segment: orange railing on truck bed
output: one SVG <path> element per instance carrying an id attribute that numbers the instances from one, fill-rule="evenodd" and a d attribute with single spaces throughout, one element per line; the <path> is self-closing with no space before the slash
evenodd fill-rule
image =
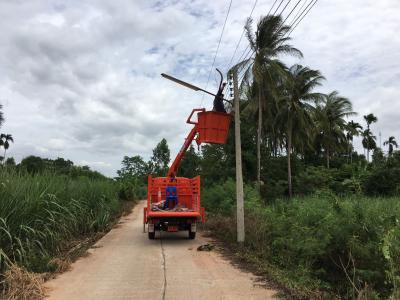
<path id="1" fill-rule="evenodd" d="M 156 177 L 148 176 L 148 183 L 147 206 L 144 211 L 144 222 L 147 223 L 150 218 L 178 217 L 189 218 L 195 218 L 205 222 L 204 210 L 201 206 L 200 197 L 200 176 L 197 176 L 191 179 L 182 177 Z M 154 207 L 155 204 L 166 200 L 166 190 L 167 186 L 175 186 L 177 190 L 178 202 L 174 207 L 162 208 Z"/>

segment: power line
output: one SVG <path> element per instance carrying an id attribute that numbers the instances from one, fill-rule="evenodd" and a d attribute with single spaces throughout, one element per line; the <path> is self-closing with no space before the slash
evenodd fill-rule
<path id="1" fill-rule="evenodd" d="M 245 28 L 244 28 L 241 35 L 239 40 L 236 46 L 233 54 L 228 64 L 228 66 L 230 66 L 237 51 L 243 37 L 245 32 Z M 252 18 L 251 17 L 255 8 L 257 4 L 258 0 L 255 0 L 255 1 L 249 16 L 248 18 Z M 276 3 L 277 0 L 275 0 Z"/>
<path id="2" fill-rule="evenodd" d="M 287 37 L 291 36 L 290 35 L 294 30 L 300 23 L 309 12 L 312 8 L 317 2 L 319 0 L 312 0 L 304 9 L 297 19 L 299 19 L 299 20 L 295 26 L 287 33 Z M 240 83 L 244 76 L 245 76 L 245 72 L 244 72 L 241 77 L 241 78 L 238 82 Z M 285 20 L 287 19 L 294 10 L 292 10 L 289 14 Z M 253 51 L 250 56 L 251 59 L 251 55 L 252 57 L 255 51 L 253 49 Z M 309 7 L 311 3 L 314 3 L 310 6 L 312 7 Z M 293 24 L 297 21 L 295 20 L 292 24 Z M 304 14 L 305 10 L 307 12 Z M 248 58 L 244 59 L 245 60 Z M 308 7 L 308 11 L 307 9 Z"/>
<path id="3" fill-rule="evenodd" d="M 284 0 L 281 0 L 280 4 L 278 6 L 274 12 L 273 14 L 274 16 L 282 4 Z"/>
<path id="4" fill-rule="evenodd" d="M 278 0 L 275 0 L 275 1 L 268 12 L 267 15 L 268 16 L 275 5 Z"/>
<path id="5" fill-rule="evenodd" d="M 295 20 L 304 7 L 307 2 L 307 0 L 304 0 L 302 5 L 296 14 L 293 18 L 291 24 L 288 26 L 292 26 L 293 22 L 293 20 Z"/>
<path id="6" fill-rule="evenodd" d="M 290 16 L 301 1 L 302 0 L 298 0 L 298 2 L 296 4 L 289 13 L 282 23 L 283 24 L 285 24 L 286 21 Z"/>
<path id="7" fill-rule="evenodd" d="M 222 29 L 220 37 L 218 43 L 217 47 L 213 60 L 213 62 L 211 66 L 206 85 L 205 90 L 207 90 L 208 85 L 211 73 L 213 69 L 216 59 L 219 49 L 223 35 L 228 17 L 229 15 L 232 3 L 232 0 L 230 0 L 229 6 L 228 9 L 224 23 Z M 201 105 L 202 107 L 204 97 L 204 93 L 202 96 Z"/>
<path id="8" fill-rule="evenodd" d="M 293 29 L 293 25 L 299 21 L 300 23 L 300 19 L 301 19 L 303 15 L 307 10 L 310 6 L 315 0 L 311 0 L 303 10 L 301 10 L 300 14 L 296 14 L 296 18 L 293 19 L 289 26 L 290 26 L 292 30 Z M 289 29 L 289 31 L 288 34 L 290 31 Z"/>
<path id="9" fill-rule="evenodd" d="M 282 14 L 285 10 L 291 1 L 292 0 L 288 0 L 288 2 L 287 3 L 279 14 L 279 15 L 283 15 Z"/>
<path id="10" fill-rule="evenodd" d="M 287 4 L 286 4 L 282 10 L 279 15 L 280 15 L 284 12 L 288 5 L 291 1 L 292 0 L 289 0 Z M 281 2 L 275 11 L 276 14 L 276 12 L 279 8 L 279 7 L 283 2 L 283 0 Z M 289 17 L 291 13 L 292 13 L 294 9 L 292 9 L 292 10 L 287 17 Z M 250 57 L 254 54 L 255 50 L 253 50 L 251 55 L 250 56 Z M 297 6 L 300 1 L 300 0 L 299 1 L 294 8 Z M 247 48 L 246 48 L 242 55 L 243 57 L 243 55 Z M 277 2 L 275 1 L 273 5 Z M 247 58 L 243 60 L 243 61 L 247 59 Z M 285 21 L 287 19 L 286 17 Z M 249 46 L 250 45 L 246 46 L 249 47 Z M 240 60 L 239 58 L 239 60 L 238 63 Z M 267 16 L 268 18 L 268 15 Z"/>
<path id="11" fill-rule="evenodd" d="M 288 36 L 290 35 L 299 24 L 309 12 L 318 1 L 319 0 L 315 0 L 314 2 L 308 10 L 303 16 L 297 23 L 290 31 L 288 34 Z"/>
<path id="12" fill-rule="evenodd" d="M 235 64 L 233 65 L 237 65 L 241 60 L 241 59 L 246 52 L 249 47 L 249 44 L 248 44 L 242 53 L 242 54 Z M 270 9 L 268 12 L 267 17 L 271 14 L 270 13 L 274 7 L 278 0 L 275 0 Z M 277 8 L 278 10 L 281 4 L 282 4 L 283 0 L 281 0 L 281 1 L 278 7 Z M 243 31 L 244 34 L 245 30 L 245 28 Z"/>

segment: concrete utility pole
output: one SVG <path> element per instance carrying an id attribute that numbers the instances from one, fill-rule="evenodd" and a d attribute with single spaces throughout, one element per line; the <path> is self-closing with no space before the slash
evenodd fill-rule
<path id="1" fill-rule="evenodd" d="M 242 243 L 245 239 L 244 216 L 244 197 L 243 186 L 242 163 L 241 145 L 240 122 L 240 111 L 239 94 L 237 72 L 236 68 L 231 71 L 231 75 L 233 80 L 234 100 L 235 141 L 236 170 L 236 185 L 237 207 L 237 242 Z"/>

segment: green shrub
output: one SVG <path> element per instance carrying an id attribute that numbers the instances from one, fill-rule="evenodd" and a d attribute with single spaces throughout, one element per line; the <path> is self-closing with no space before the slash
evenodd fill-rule
<path id="1" fill-rule="evenodd" d="M 201 193 L 201 198 L 202 204 L 208 212 L 221 214 L 224 215 L 231 215 L 234 211 L 236 207 L 236 184 L 234 180 L 228 179 L 227 181 L 221 184 L 215 184 L 209 187 L 203 187 Z M 244 185 L 244 196 L 245 202 L 252 201 L 255 199 L 259 200 L 258 194 L 254 188 L 250 185 Z"/>
<path id="2" fill-rule="evenodd" d="M 374 170 L 364 181 L 364 190 L 367 195 L 380 196 L 392 196 L 398 194 L 400 191 L 400 168 L 386 168 Z"/>
<path id="3" fill-rule="evenodd" d="M 136 178 L 130 177 L 125 177 L 123 178 L 118 178 L 118 182 L 119 188 L 118 195 L 121 200 L 141 200 L 146 198 L 147 194 L 147 188 L 141 181 Z"/>
<path id="4" fill-rule="evenodd" d="M 367 291 L 382 298 L 395 297 L 399 294 L 400 258 L 400 198 L 339 197 L 327 189 L 312 196 L 275 201 L 272 205 L 264 206 L 256 201 L 247 201 L 246 206 L 246 241 L 243 248 L 238 248 L 238 253 L 264 270 L 271 276 L 302 297 L 311 298 L 316 290 L 343 298 L 350 299 Z M 235 215 L 216 216 L 210 223 L 215 234 L 233 246 L 236 238 Z"/>
<path id="5" fill-rule="evenodd" d="M 296 194 L 303 195 L 311 194 L 317 190 L 328 189 L 330 185 L 333 180 L 333 169 L 328 169 L 324 167 L 314 167 L 312 166 L 307 168 L 301 173 L 295 177 L 294 187 L 294 191 Z"/>

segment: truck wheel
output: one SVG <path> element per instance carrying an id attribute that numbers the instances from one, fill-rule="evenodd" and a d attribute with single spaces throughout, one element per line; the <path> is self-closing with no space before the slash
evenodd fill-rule
<path id="1" fill-rule="evenodd" d="M 196 232 L 191 232 L 193 231 L 189 230 L 189 239 L 195 239 L 196 236 Z"/>
<path id="2" fill-rule="evenodd" d="M 154 240 L 155 238 L 155 232 L 148 232 L 148 237 L 150 240 Z"/>

